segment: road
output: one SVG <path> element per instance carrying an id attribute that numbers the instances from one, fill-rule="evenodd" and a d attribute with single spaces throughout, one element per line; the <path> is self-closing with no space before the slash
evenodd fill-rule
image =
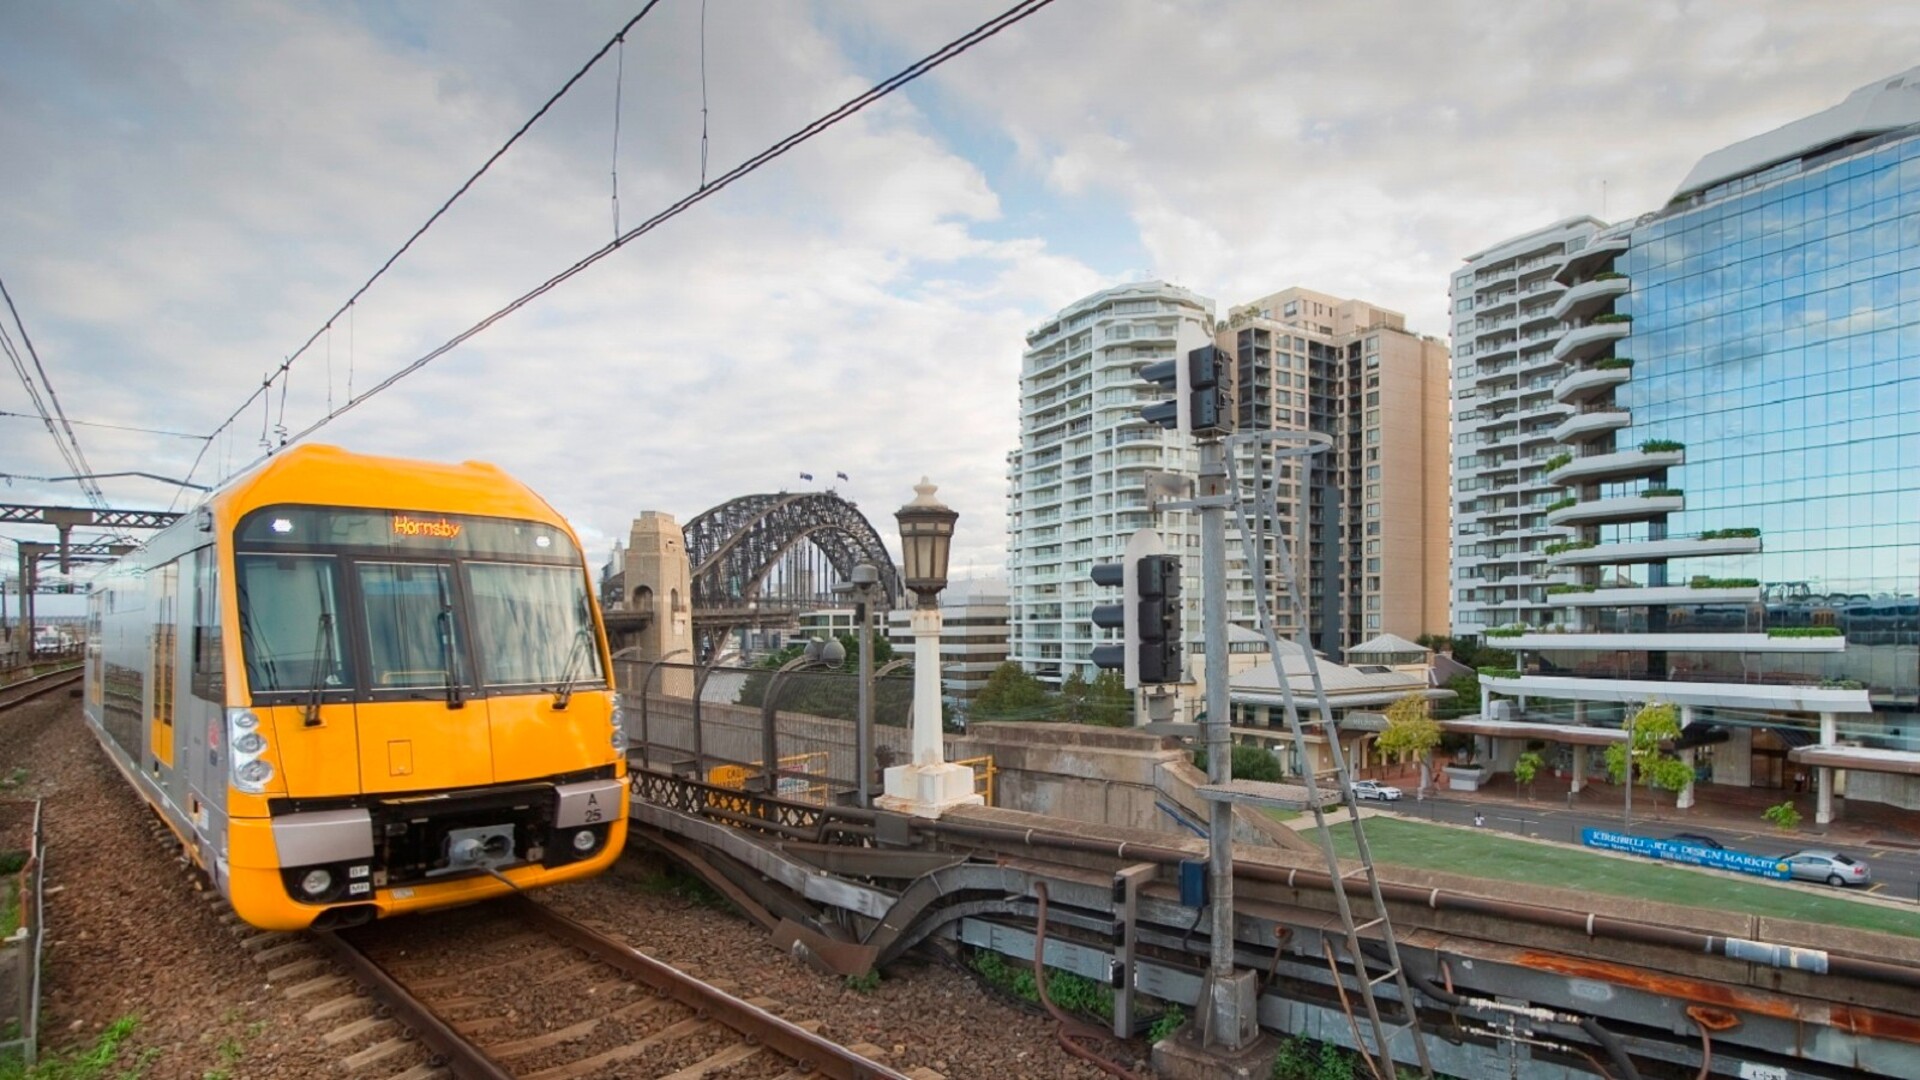
<path id="1" fill-rule="evenodd" d="M 1440 797 L 1417 800 L 1409 797 L 1393 802 L 1362 801 L 1364 807 L 1385 809 L 1412 818 L 1471 825 L 1476 812 L 1482 814 L 1486 828 L 1579 845 L 1583 829 L 1592 827 L 1650 837 L 1668 837 L 1680 832 L 1711 837 L 1730 850 L 1764 855 L 1782 855 L 1802 849 L 1835 849 L 1816 839 L 1789 838 L 1763 830 L 1739 830 L 1657 820 L 1635 819 L 1630 830 L 1623 828 L 1622 815 L 1581 807 L 1477 801 Z M 1873 883 L 1865 890 L 1875 895 L 1904 899 L 1920 899 L 1920 853 L 1874 845 L 1849 845 L 1838 849 L 1870 865 Z M 1822 889 L 1829 886 L 1801 883 L 1804 887 Z"/>

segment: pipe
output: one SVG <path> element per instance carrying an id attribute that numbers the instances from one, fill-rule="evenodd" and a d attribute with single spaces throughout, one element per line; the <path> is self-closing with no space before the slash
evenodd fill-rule
<path id="1" fill-rule="evenodd" d="M 1380 1068 L 1367 1048 L 1362 1037 L 1357 1017 L 1353 1011 L 1332 947 L 1330 939 L 1323 935 L 1322 940 L 1323 951 L 1334 987 L 1343 1012 L 1348 1020 L 1355 1047 L 1372 1077 L 1379 1080 L 1382 1075 Z M 1364 968 L 1356 961 L 1357 978 L 1365 979 Z M 1381 1047 L 1383 1056 L 1387 1054 L 1387 1048 Z"/>
<path id="2" fill-rule="evenodd" d="M 1525 1016 L 1536 1021 L 1578 1026 L 1596 1043 L 1605 1049 L 1625 1080 L 1642 1080 L 1621 1039 L 1590 1016 L 1509 1005 L 1494 1000 L 1466 997 L 1413 972 L 1407 972 L 1408 977 L 1422 992 L 1451 1008 Z M 1440 963 L 1450 982 L 1450 966 L 1443 957 Z"/>
<path id="3" fill-rule="evenodd" d="M 1056 1022 L 1056 1037 L 1061 1046 L 1071 1054 L 1122 1080 L 1144 1080 L 1139 1075 L 1096 1053 L 1083 1043 L 1107 1040 L 1107 1034 L 1083 1024 L 1057 1007 L 1049 998 L 1044 952 L 1047 934 L 1048 891 L 1044 881 L 1037 881 L 1035 887 L 1038 904 L 1034 942 L 1033 965 L 1036 993 L 1040 1002 Z"/>

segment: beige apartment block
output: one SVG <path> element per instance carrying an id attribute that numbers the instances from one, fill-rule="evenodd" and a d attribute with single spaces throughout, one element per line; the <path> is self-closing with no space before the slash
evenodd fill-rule
<path id="1" fill-rule="evenodd" d="M 1310 636 L 1316 648 L 1333 656 L 1386 632 L 1410 639 L 1447 628 L 1449 472 L 1449 354 L 1444 342 L 1407 330 L 1402 313 L 1296 286 L 1231 308 L 1216 342 L 1235 354 L 1236 417 L 1241 431 L 1257 428 L 1321 432 L 1333 437 L 1333 449 L 1313 457 L 1304 472 L 1279 476 L 1283 518 L 1289 538 L 1305 535 L 1304 550 L 1296 550 L 1296 572 L 1305 577 L 1310 598 Z M 1298 629 L 1281 617 L 1275 629 L 1289 635 Z M 1252 608 L 1250 591 L 1234 602 Z M 1252 612 L 1234 611 L 1235 621 Z"/>

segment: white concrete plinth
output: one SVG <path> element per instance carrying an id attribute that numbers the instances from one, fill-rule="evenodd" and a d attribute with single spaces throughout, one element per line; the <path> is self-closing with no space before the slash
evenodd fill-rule
<path id="1" fill-rule="evenodd" d="M 966 766 L 954 764 L 905 765 L 888 768 L 884 775 L 884 794 L 876 800 L 876 805 L 885 810 L 936 819 L 947 810 L 957 806 L 984 805 L 984 799 L 974 792 L 974 772 Z"/>

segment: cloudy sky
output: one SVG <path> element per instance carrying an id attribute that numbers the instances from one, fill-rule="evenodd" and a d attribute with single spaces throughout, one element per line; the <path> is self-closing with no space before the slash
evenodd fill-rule
<path id="1" fill-rule="evenodd" d="M 1836 103 L 1861 83 L 1920 63 L 1920 7 L 1876 2 L 1488 3 L 1061 0 L 629 246 L 311 436 L 367 452 L 497 463 L 545 494 L 578 528 L 596 564 L 641 509 L 689 517 L 731 497 L 831 480 L 896 544 L 891 514 L 926 473 L 961 515 L 954 571 L 996 572 L 1004 554 L 1004 453 L 1017 442 L 1017 374 L 1024 331 L 1088 292 L 1123 281 L 1163 277 L 1227 305 L 1297 283 L 1402 309 L 1417 329 L 1444 335 L 1447 274 L 1465 255 L 1512 234 L 1576 213 L 1619 219 L 1659 206 L 1701 154 Z M 206 435 L 232 411 L 642 4 L 0 1 L 0 272 L 69 418 Z M 701 183 L 702 2 L 664 0 L 291 369 L 290 378 L 213 441 L 80 426 L 92 469 L 159 473 L 208 483 L 256 459 L 281 428 L 295 433 L 613 237 L 615 164 L 620 222 L 630 228 Z M 708 177 L 715 177 L 1012 2 L 707 0 L 704 41 Z M 80 504 L 76 486 L 30 480 L 68 472 L 38 421 L 0 415 L 0 501 Z M 166 507 L 176 489 L 143 479 L 105 480 L 113 504 Z M 22 382 L 0 368 L 0 412 L 34 413 Z"/>

